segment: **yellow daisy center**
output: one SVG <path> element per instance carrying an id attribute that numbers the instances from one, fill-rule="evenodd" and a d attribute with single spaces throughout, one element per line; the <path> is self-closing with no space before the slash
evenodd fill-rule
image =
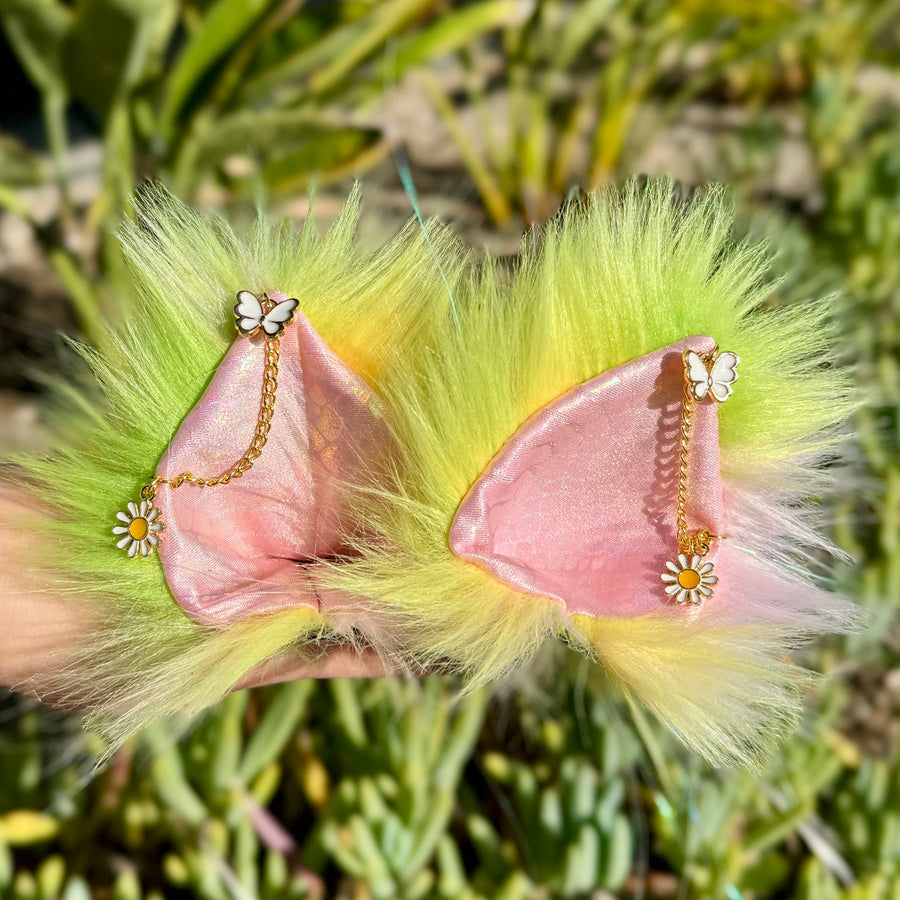
<path id="1" fill-rule="evenodd" d="M 680 587 L 686 590 L 693 590 L 700 584 L 701 578 L 698 572 L 689 568 L 680 572 L 677 577 L 678 583 Z"/>
<path id="2" fill-rule="evenodd" d="M 149 527 L 147 520 L 141 516 L 133 520 L 129 526 L 129 534 L 131 538 L 137 541 L 142 540 L 148 535 Z"/>

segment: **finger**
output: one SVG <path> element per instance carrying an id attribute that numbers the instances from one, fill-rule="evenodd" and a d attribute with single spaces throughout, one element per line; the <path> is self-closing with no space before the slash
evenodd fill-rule
<path id="1" fill-rule="evenodd" d="M 274 684 L 305 678 L 368 678 L 402 674 L 399 669 L 389 669 L 378 655 L 370 650 L 360 651 L 348 646 L 336 646 L 313 660 L 305 660 L 293 654 L 281 654 L 257 666 L 239 680 L 233 690 Z"/>
<path id="2" fill-rule="evenodd" d="M 62 599 L 54 591 L 45 570 L 26 561 L 37 557 L 36 538 L 31 526 L 42 517 L 49 517 L 49 513 L 22 489 L 0 482 L 0 631 L 0 684 L 7 686 L 37 686 L 38 676 L 57 674 L 64 665 L 67 652 L 84 640 L 88 629 L 84 617 L 76 606 Z"/>

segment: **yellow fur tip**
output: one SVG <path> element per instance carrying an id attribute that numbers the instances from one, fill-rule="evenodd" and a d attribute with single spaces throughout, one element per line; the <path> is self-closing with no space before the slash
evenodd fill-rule
<path id="1" fill-rule="evenodd" d="M 756 766 L 786 731 L 796 726 L 800 711 L 802 691 L 812 675 L 786 661 L 787 641 L 777 628 L 756 626 L 721 626 L 671 617 L 599 618 L 580 614 L 570 616 L 570 637 L 608 672 L 628 697 L 638 699 L 671 728 L 685 744 L 716 765 Z"/>
<path id="2" fill-rule="evenodd" d="M 47 690 L 89 713 L 87 726 L 97 731 L 108 745 L 108 756 L 129 736 L 153 721 L 177 715 L 187 721 L 202 710 L 222 699 L 246 673 L 276 654 L 293 649 L 302 655 L 304 644 L 325 631 L 325 619 L 310 607 L 301 606 L 253 617 L 227 627 L 207 628 L 184 619 L 170 625 L 161 641 L 149 642 L 138 621 L 129 628 L 120 621 L 94 636 L 88 657 L 73 661 L 74 665 L 61 673 L 59 685 L 47 683 Z"/>

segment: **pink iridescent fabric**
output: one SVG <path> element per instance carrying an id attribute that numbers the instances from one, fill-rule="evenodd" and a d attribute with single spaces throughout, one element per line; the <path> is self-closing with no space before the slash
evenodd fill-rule
<path id="1" fill-rule="evenodd" d="M 575 387 L 530 417 L 501 449 L 458 507 L 449 536 L 450 550 L 517 590 L 559 599 L 569 614 L 632 616 L 673 607 L 659 579 L 667 561 L 677 553 L 675 518 L 680 446 L 680 423 L 684 382 L 682 353 L 687 347 L 704 354 L 714 347 L 713 339 L 700 336 L 680 341 L 631 361 Z M 717 405 L 711 401 L 696 406 L 690 450 L 687 514 L 690 527 L 725 534 L 725 507 L 719 469 Z M 707 560 L 716 563 L 722 542 L 714 542 Z"/>
<path id="2" fill-rule="evenodd" d="M 343 508 L 338 485 L 377 463 L 389 441 L 375 393 L 333 353 L 299 310 L 281 337 L 277 400 L 266 447 L 249 472 L 225 486 L 201 488 L 187 483 L 176 490 L 163 488 L 155 498 L 166 526 L 159 550 L 167 583 L 177 602 L 192 619 L 204 625 L 218 625 L 296 605 L 319 607 L 320 601 L 305 562 L 340 553 Z M 262 337 L 235 339 L 203 396 L 183 422 L 158 466 L 157 475 L 170 476 L 186 470 L 210 477 L 228 470 L 243 456 L 252 439 L 260 404 L 265 351 Z M 268 296 L 277 303 L 287 295 L 269 290 Z"/>

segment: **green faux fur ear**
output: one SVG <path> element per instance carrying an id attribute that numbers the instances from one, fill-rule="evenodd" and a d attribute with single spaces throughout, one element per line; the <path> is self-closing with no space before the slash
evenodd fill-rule
<path id="1" fill-rule="evenodd" d="M 118 510 L 149 481 L 170 439 L 203 392 L 235 335 L 233 306 L 238 289 L 280 289 L 301 300 L 301 310 L 341 359 L 371 384 L 377 384 L 398 351 L 411 355 L 447 304 L 447 286 L 458 279 L 466 256 L 444 230 L 428 225 L 428 235 L 414 222 L 380 250 L 365 253 L 355 243 L 361 196 L 355 189 L 335 224 L 319 238 L 311 218 L 299 234 L 293 226 L 260 219 L 244 239 L 223 221 L 195 213 L 160 188 L 149 188 L 136 200 L 136 222 L 120 236 L 136 289 L 131 318 L 106 332 L 99 347 L 76 346 L 92 373 L 83 385 L 59 385 L 64 430 L 51 454 L 18 460 L 32 491 L 49 512 L 35 526 L 34 545 L 40 549 L 28 564 L 44 570 L 49 590 L 64 594 L 82 610 L 90 632 L 84 645 L 74 648 L 66 672 L 49 689 L 64 700 L 88 709 L 106 723 L 108 736 L 117 741 L 150 719 L 214 702 L 250 667 L 281 650 L 321 635 L 326 623 L 306 610 L 259 618 L 227 628 L 207 629 L 189 621 L 169 594 L 158 556 L 133 561 L 116 549 L 111 530 Z"/>
<path id="2" fill-rule="evenodd" d="M 357 559 L 327 572 L 332 587 L 371 597 L 374 609 L 392 624 L 405 659 L 459 669 L 475 684 L 490 680 L 530 656 L 539 641 L 566 628 L 584 645 L 584 632 L 603 634 L 619 682 L 678 728 L 684 739 L 716 761 L 745 761 L 797 712 L 804 676 L 796 669 L 774 659 L 811 632 L 844 628 L 853 617 L 846 603 L 809 587 L 793 594 L 779 625 L 774 608 L 746 627 L 727 620 L 689 646 L 706 649 L 707 659 L 692 659 L 689 650 L 651 659 L 654 649 L 683 633 L 663 623 L 624 620 L 586 628 L 567 620 L 561 603 L 504 586 L 481 568 L 452 556 L 447 537 L 461 501 L 501 448 L 530 417 L 575 386 L 628 361 L 691 336 L 706 334 L 742 358 L 739 388 L 719 412 L 721 465 L 737 530 L 730 544 L 774 567 L 805 547 L 827 544 L 808 526 L 801 501 L 822 487 L 821 454 L 836 444 L 838 427 L 851 410 L 847 376 L 831 362 L 829 304 L 823 301 L 768 312 L 767 249 L 734 241 L 726 190 L 712 186 L 687 203 L 675 199 L 672 181 L 662 179 L 593 195 L 523 241 L 520 262 L 510 278 L 489 263 L 457 291 L 459 319 L 446 314 L 432 353 L 407 356 L 386 372 L 380 388 L 395 426 L 398 462 L 396 479 L 356 498 L 355 515 L 371 532 L 356 542 Z M 686 690 L 648 689 L 638 676 L 643 669 L 683 675 Z M 717 721 L 712 697 L 728 697 L 728 717 Z M 756 705 L 751 696 L 754 685 L 772 702 Z M 603 662 L 604 641 L 591 650 Z M 700 693 L 718 678 L 718 692 Z M 641 646 L 641 635 L 653 633 L 654 641 Z"/>

